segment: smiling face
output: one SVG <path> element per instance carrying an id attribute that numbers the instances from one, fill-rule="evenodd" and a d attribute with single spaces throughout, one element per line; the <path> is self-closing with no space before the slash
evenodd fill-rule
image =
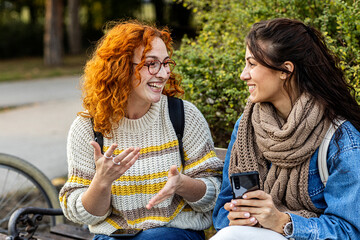
<path id="1" fill-rule="evenodd" d="M 284 88 L 284 82 L 286 78 L 286 74 L 283 72 L 274 70 L 266 67 L 257 62 L 247 47 L 245 57 L 246 61 L 246 65 L 241 74 L 240 78 L 247 83 L 250 94 L 249 99 L 254 103 L 267 102 L 272 103 L 279 112 L 283 112 L 285 107 L 288 109 L 291 109 L 291 101 L 287 93 Z"/>
<path id="2" fill-rule="evenodd" d="M 159 72 L 155 75 L 151 75 L 148 70 L 148 66 L 147 65 L 151 64 L 156 60 L 163 62 L 170 59 L 168 53 L 165 43 L 159 38 L 157 36 L 151 43 L 152 48 L 151 51 L 147 52 L 145 58 L 145 64 L 139 72 L 141 79 L 141 83 L 133 74 L 132 79 L 132 85 L 133 89 L 129 97 L 128 102 L 128 108 L 138 107 L 146 109 L 146 112 L 150 108 L 151 104 L 160 101 L 162 91 L 165 86 L 166 82 L 170 76 L 170 70 L 162 65 Z M 136 48 L 134 54 L 133 59 L 133 63 L 140 63 L 144 47 L 140 46 L 141 47 Z M 134 64 L 134 69 L 136 66 Z"/>

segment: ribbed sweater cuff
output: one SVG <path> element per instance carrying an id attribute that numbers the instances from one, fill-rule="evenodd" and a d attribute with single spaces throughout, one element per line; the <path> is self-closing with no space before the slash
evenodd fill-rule
<path id="1" fill-rule="evenodd" d="M 197 201 L 195 202 L 191 202 L 187 201 L 187 202 L 195 211 L 202 212 L 207 212 L 212 210 L 214 206 L 215 202 L 216 194 L 216 189 L 213 183 L 213 182 L 206 178 L 195 178 L 204 182 L 206 186 L 206 191 L 203 197 Z"/>
<path id="2" fill-rule="evenodd" d="M 109 209 L 105 215 L 101 216 L 96 216 L 88 212 L 84 207 L 81 200 L 83 194 L 81 194 L 81 195 L 76 203 L 76 208 L 78 212 L 77 218 L 82 222 L 88 225 L 94 225 L 100 222 L 105 220 L 110 214 L 111 212 L 111 208 L 109 208 Z"/>

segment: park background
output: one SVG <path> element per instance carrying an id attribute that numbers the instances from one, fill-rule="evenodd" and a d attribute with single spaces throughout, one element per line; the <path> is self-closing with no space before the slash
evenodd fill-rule
<path id="1" fill-rule="evenodd" d="M 11 81 L 63 75 L 80 75 L 86 60 L 90 57 L 96 42 L 103 34 L 109 21 L 136 19 L 161 26 L 168 26 L 172 32 L 175 50 L 172 58 L 177 62 L 176 71 L 183 76 L 182 85 L 185 90 L 184 98 L 194 103 L 203 113 L 209 124 L 216 146 L 227 147 L 234 123 L 242 113 L 248 95 L 247 86 L 239 79 L 243 68 L 245 51 L 244 38 L 253 23 L 261 20 L 280 17 L 285 17 L 298 19 L 321 30 L 329 46 L 340 58 L 340 66 L 345 71 L 347 79 L 355 89 L 355 93 L 359 102 L 360 49 L 360 0 L 181 0 L 66 0 L 24 0 L 12 1 L 0 0 L 0 81 Z"/>
<path id="2" fill-rule="evenodd" d="M 227 147 L 234 124 L 243 111 L 248 94 L 247 86 L 239 78 L 245 64 L 244 59 L 245 52 L 244 39 L 253 22 L 280 17 L 296 18 L 322 31 L 329 46 L 340 58 L 340 66 L 345 71 L 347 79 L 355 89 L 353 93 L 360 103 L 360 86 L 359 82 L 360 64 L 360 0 L 200 0 L 53 0 L 0 0 L 0 82 L 28 82 L 51 95 L 62 94 L 62 92 L 52 93 L 45 82 L 79 81 L 84 65 L 91 55 L 96 42 L 102 37 L 108 22 L 126 19 L 136 19 L 161 26 L 168 26 L 172 32 L 175 50 L 172 58 L 177 62 L 176 72 L 182 75 L 182 86 L 185 90 L 184 98 L 195 104 L 204 115 L 209 124 L 216 147 Z M 48 163 L 35 164 L 51 178 L 66 175 L 55 162 L 60 157 L 61 164 L 66 166 L 65 151 L 65 144 L 56 149 L 64 154 L 45 152 L 48 142 L 41 142 L 35 130 L 34 136 L 25 131 L 40 148 L 40 154 L 29 147 L 24 149 L 33 153 L 33 157 Z M 48 116 L 47 111 L 56 106 L 62 114 L 71 114 L 70 118 L 75 118 L 76 112 L 71 108 L 62 108 L 58 105 L 51 103 L 47 105 L 35 105 L 44 115 L 49 117 L 48 124 L 53 124 L 58 116 Z M 36 108 L 24 108 L 20 115 L 12 114 L 30 121 L 38 121 L 30 116 Z M 0 106 L 0 117 L 5 119 L 16 106 Z M 0 152 L 6 152 L 11 133 L 11 128 L 0 146 Z M 4 122 L 0 136 L 4 136 L 4 129 L 10 126 L 16 127 L 16 122 L 9 124 Z M 21 152 L 11 152 L 20 157 L 27 156 Z M 25 84 L 25 91 L 36 91 Z M 42 79 L 34 84 L 33 79 Z M 62 125 L 65 132 L 69 129 Z M 49 129 L 55 133 L 58 129 Z M 65 135 L 61 141 L 66 142 Z M 53 181 L 56 186 L 60 182 Z M 73 92 L 75 98 L 80 98 Z"/>

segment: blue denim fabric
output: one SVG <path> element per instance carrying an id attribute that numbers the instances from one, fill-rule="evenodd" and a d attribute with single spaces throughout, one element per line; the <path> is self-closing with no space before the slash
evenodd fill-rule
<path id="1" fill-rule="evenodd" d="M 318 149 L 310 159 L 308 187 L 309 195 L 314 205 L 325 212 L 318 218 L 305 218 L 294 214 L 290 214 L 294 225 L 294 231 L 291 237 L 297 240 L 320 239 L 360 239 L 360 206 L 359 202 L 360 198 L 360 134 L 352 124 L 347 121 L 339 127 L 343 133 L 339 141 L 340 152 L 338 152 L 337 146 L 333 138 L 330 143 L 328 151 L 327 162 L 329 172 L 329 176 L 326 187 L 322 184 L 317 165 Z M 232 134 L 225 160 L 223 172 L 223 180 L 220 194 L 217 200 L 213 214 L 214 229 L 219 230 L 229 225 L 229 221 L 227 218 L 228 213 L 224 208 L 224 204 L 231 201 L 232 197 L 231 185 L 228 176 L 228 171 L 232 147 L 236 139 L 240 118 L 236 123 Z"/>
<path id="2" fill-rule="evenodd" d="M 156 228 L 152 228 L 144 231 L 140 233 L 135 237 L 131 238 L 113 238 L 106 235 L 101 235 L 99 234 L 94 236 L 93 240 L 117 240 L 121 239 L 128 240 L 155 240 L 159 239 L 164 240 L 205 240 L 205 236 L 204 231 L 199 231 L 184 229 L 165 227 L 160 227 Z"/>

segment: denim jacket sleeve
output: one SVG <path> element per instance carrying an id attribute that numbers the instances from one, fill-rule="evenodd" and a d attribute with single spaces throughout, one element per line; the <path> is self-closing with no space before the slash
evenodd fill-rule
<path id="1" fill-rule="evenodd" d="M 304 239 L 308 240 L 313 239 L 360 239 L 360 206 L 359 202 L 360 196 L 360 134 L 350 122 L 346 122 L 340 127 L 342 131 L 342 136 L 339 140 L 340 151 L 339 152 L 333 136 L 329 148 L 327 161 L 329 173 L 329 177 L 326 186 L 321 194 L 322 205 L 325 206 L 324 213 L 318 218 L 304 218 L 297 215 L 291 214 L 294 228 L 293 236 L 288 236 L 297 240 Z"/>
<path id="2" fill-rule="evenodd" d="M 319 208 L 325 206 L 324 213 L 318 218 L 305 218 L 294 214 L 290 214 L 294 225 L 294 233 L 287 238 L 293 238 L 297 240 L 324 239 L 360 239 L 360 204 L 358 203 L 360 198 L 360 134 L 349 122 L 345 122 L 341 127 L 343 134 L 339 142 L 340 152 L 338 152 L 336 143 L 332 140 L 329 147 L 327 163 L 330 175 L 326 187 L 322 186 L 312 186 L 313 189 L 321 189 L 317 200 L 314 204 Z M 225 203 L 230 202 L 232 197 L 231 185 L 228 176 L 228 172 L 231 150 L 236 139 L 240 118 L 236 123 L 232 134 L 225 160 L 223 172 L 223 180 L 220 194 L 217 200 L 213 214 L 213 223 L 216 230 L 219 230 L 229 225 L 227 217 L 228 213 L 224 208 Z M 312 158 L 315 162 L 317 158 L 317 151 Z M 318 175 L 318 181 L 314 184 L 322 184 Z"/>
<path id="3" fill-rule="evenodd" d="M 230 202 L 232 198 L 232 193 L 231 186 L 228 175 L 228 171 L 230 159 L 231 151 L 237 135 L 239 124 L 241 118 L 239 118 L 236 123 L 233 130 L 231 137 L 231 140 L 228 147 L 225 159 L 223 171 L 223 179 L 220 193 L 216 202 L 215 207 L 213 213 L 213 222 L 214 226 L 217 231 L 229 225 L 229 221 L 227 217 L 228 213 L 228 211 L 224 209 L 224 207 L 225 203 Z"/>

